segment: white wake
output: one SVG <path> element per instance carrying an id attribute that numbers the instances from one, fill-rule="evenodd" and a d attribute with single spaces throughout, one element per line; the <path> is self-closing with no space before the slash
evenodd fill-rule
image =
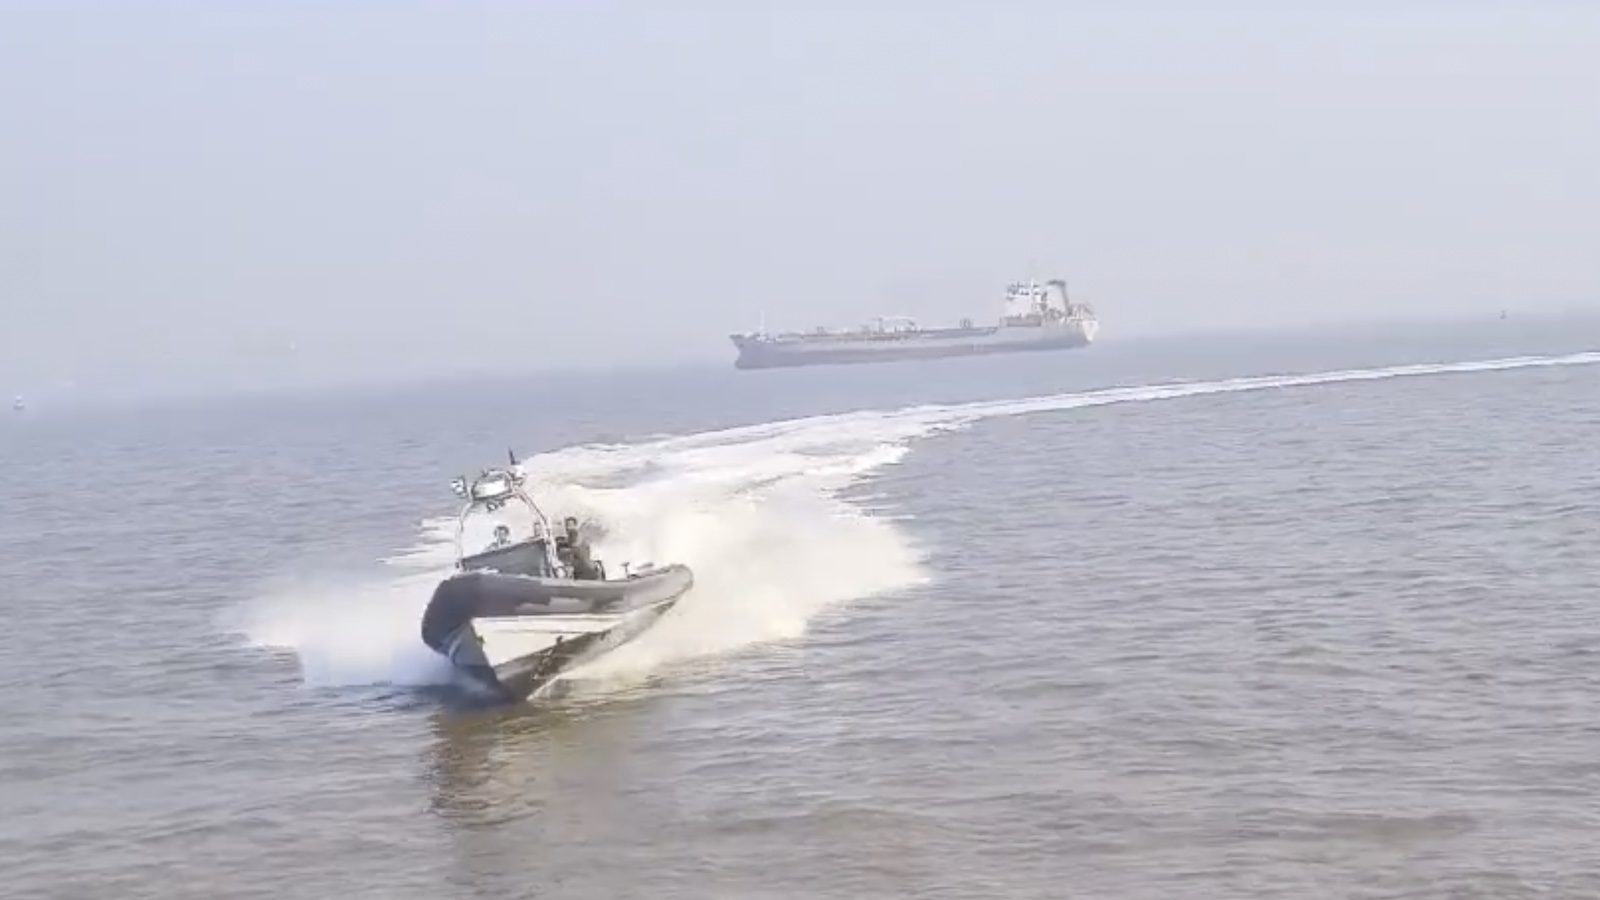
<path id="1" fill-rule="evenodd" d="M 597 555 L 615 569 L 624 561 L 684 562 L 696 572 L 696 587 L 670 614 L 641 638 L 575 672 L 574 677 L 609 684 L 642 678 L 665 665 L 800 636 L 817 614 L 830 607 L 911 587 L 926 578 L 919 550 L 898 521 L 851 504 L 844 490 L 905 456 L 920 438 L 994 418 L 1115 404 L 1386 379 L 1600 363 L 1600 351 L 1558 356 L 1538 356 L 1127 387 L 1017 399 L 816 416 L 620 445 L 571 447 L 529 458 L 522 465 L 541 504 L 558 516 L 575 515 L 602 523 L 608 534 L 594 544 Z M 257 645 L 293 649 L 309 684 L 420 684 L 448 680 L 448 666 L 420 643 L 416 629 L 431 590 L 452 564 L 451 519 L 424 522 L 418 545 L 386 561 L 390 574 L 368 584 L 279 588 L 250 606 L 242 630 Z"/>

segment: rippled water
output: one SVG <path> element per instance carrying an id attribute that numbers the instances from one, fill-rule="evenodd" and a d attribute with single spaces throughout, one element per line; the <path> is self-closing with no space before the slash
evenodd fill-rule
<path id="1" fill-rule="evenodd" d="M 1250 346 L 1149 346 L 897 367 L 762 374 L 694 371 L 549 383 L 200 404 L 149 411 L 30 415 L 0 427 L 0 584 L 13 627 L 0 633 L 0 850 L 7 896 L 36 897 L 967 897 L 1600 896 L 1600 562 L 1600 339 L 1572 327 Z M 498 459 L 509 441 L 529 453 L 528 470 L 550 504 L 607 521 L 606 558 L 685 559 L 700 586 L 659 629 L 533 704 L 494 708 L 462 691 L 415 637 L 417 614 L 448 558 L 449 476 Z"/>

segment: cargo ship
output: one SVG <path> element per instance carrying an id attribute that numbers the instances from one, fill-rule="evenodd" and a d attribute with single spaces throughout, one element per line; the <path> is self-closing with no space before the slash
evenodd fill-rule
<path id="1" fill-rule="evenodd" d="M 813 332 L 770 334 L 763 330 L 729 336 L 738 351 L 735 368 L 752 369 L 820 365 L 885 362 L 1003 353 L 1087 347 L 1097 336 L 1098 320 L 1090 305 L 1070 299 L 1064 279 L 1041 283 L 1031 280 L 1008 285 L 1003 312 L 997 325 L 976 325 L 968 319 L 953 327 L 923 328 L 907 317 L 881 317 L 855 331 L 817 328 Z"/>

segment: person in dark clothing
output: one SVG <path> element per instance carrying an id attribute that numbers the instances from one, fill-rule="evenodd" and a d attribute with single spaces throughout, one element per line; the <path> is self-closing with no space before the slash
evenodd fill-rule
<path id="1" fill-rule="evenodd" d="M 600 578 L 598 568 L 592 559 L 589 548 L 579 532 L 578 520 L 572 516 L 565 520 L 565 533 L 558 538 L 558 555 L 568 567 L 574 579 L 583 580 L 594 580 Z"/>

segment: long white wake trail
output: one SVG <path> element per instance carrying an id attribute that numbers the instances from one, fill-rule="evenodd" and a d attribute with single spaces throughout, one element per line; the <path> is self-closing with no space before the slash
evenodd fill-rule
<path id="1" fill-rule="evenodd" d="M 923 437 L 993 418 L 1116 404 L 1364 381 L 1600 363 L 1600 351 L 1556 356 L 1535 356 L 1127 387 L 1017 399 L 816 416 L 620 445 L 570 447 L 530 458 L 522 464 L 543 504 L 554 512 L 594 519 L 608 531 L 595 549 L 615 569 L 621 561 L 685 562 L 696 572 L 696 588 L 659 624 L 637 640 L 573 673 L 584 681 L 613 684 L 642 678 L 670 663 L 728 653 L 757 643 L 798 638 L 818 613 L 838 604 L 908 588 L 926 578 L 919 550 L 899 522 L 858 507 L 844 499 L 844 489 L 901 458 Z M 244 631 L 258 644 L 292 648 L 299 656 L 307 681 L 319 684 L 421 683 L 448 678 L 447 668 L 419 642 L 417 624 L 432 587 L 452 563 L 448 518 L 426 522 L 418 546 L 386 562 L 404 571 L 353 591 L 331 587 L 279 592 L 252 608 Z"/>

